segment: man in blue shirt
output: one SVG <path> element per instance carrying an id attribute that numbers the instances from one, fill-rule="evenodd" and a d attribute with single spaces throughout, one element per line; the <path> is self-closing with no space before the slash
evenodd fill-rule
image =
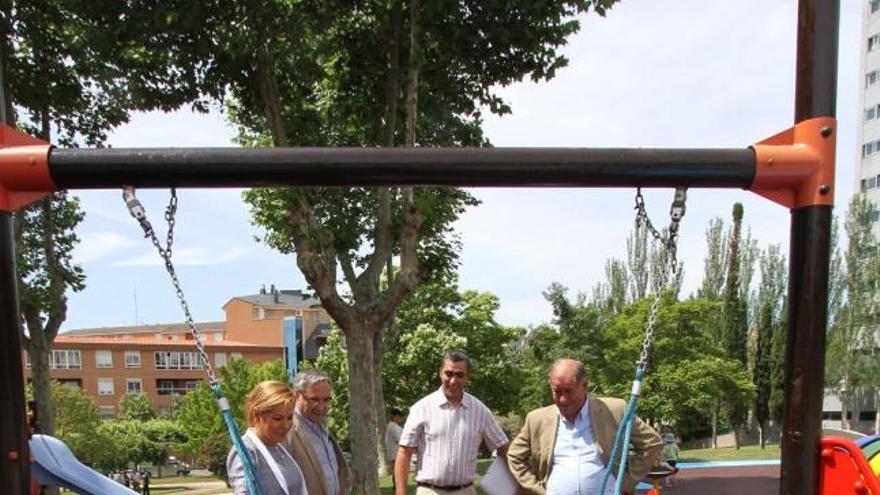
<path id="1" fill-rule="evenodd" d="M 605 469 L 610 468 L 614 474 L 617 470 L 617 465 L 609 466 L 609 460 L 618 425 L 624 413 L 625 401 L 619 399 L 597 398 L 589 396 L 587 373 L 582 363 L 572 359 L 560 359 L 553 364 L 548 375 L 548 381 L 555 404 L 529 412 L 523 427 L 511 444 L 508 453 L 508 462 L 512 473 L 524 490 L 532 495 L 598 495 Z M 637 418 L 633 426 L 624 493 L 634 493 L 636 484 L 659 458 L 661 446 L 660 435 L 645 423 Z M 613 493 L 613 475 L 606 488 L 606 494 Z"/>

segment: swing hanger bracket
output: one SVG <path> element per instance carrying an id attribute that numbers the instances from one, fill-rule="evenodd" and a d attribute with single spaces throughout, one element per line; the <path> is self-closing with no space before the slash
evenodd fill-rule
<path id="1" fill-rule="evenodd" d="M 807 206 L 834 205 L 834 193 L 835 153 L 837 123 L 834 117 L 820 117 L 802 121 L 793 127 L 768 138 L 752 146 L 756 156 L 756 172 L 749 190 L 786 207 L 793 209 Z"/>
<path id="2" fill-rule="evenodd" d="M 48 196 L 57 190 L 49 171 L 49 152 L 52 147 L 49 143 L 33 137 L 14 128 L 6 125 L 0 125 L 0 211 L 7 212 L 12 212 Z"/>

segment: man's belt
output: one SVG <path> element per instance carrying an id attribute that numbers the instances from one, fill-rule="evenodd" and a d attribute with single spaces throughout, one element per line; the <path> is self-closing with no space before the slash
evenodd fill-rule
<path id="1" fill-rule="evenodd" d="M 452 485 L 444 486 L 436 485 L 431 483 L 423 482 L 416 482 L 417 486 L 425 487 L 440 491 L 456 491 L 467 488 L 473 485 L 473 481 L 462 485 Z"/>

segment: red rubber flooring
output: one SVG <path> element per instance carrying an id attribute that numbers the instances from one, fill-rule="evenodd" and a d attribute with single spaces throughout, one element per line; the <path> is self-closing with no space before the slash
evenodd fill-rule
<path id="1" fill-rule="evenodd" d="M 776 465 L 758 465 L 756 466 L 728 467 L 716 467 L 681 469 L 676 477 L 676 484 L 671 487 L 661 487 L 661 495 L 777 495 L 779 491 L 780 466 Z"/>

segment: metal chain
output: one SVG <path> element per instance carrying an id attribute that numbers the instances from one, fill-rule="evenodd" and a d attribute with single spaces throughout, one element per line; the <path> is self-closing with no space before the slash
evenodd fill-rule
<path id="1" fill-rule="evenodd" d="M 637 188 L 637 192 L 635 200 L 636 218 L 636 226 L 645 226 L 656 240 L 662 243 L 667 252 L 667 262 L 664 266 L 665 274 L 668 278 L 670 273 L 675 274 L 677 262 L 677 242 L 679 225 L 685 213 L 686 193 L 686 187 L 677 187 L 670 209 L 670 223 L 668 229 L 668 235 L 665 237 L 654 227 L 649 218 L 645 206 L 644 199 L 641 193 L 641 188 Z M 661 299 L 661 295 L 658 287 L 649 312 L 645 333 L 637 366 L 643 370 L 647 367 L 649 353 L 653 340 Z"/>
<path id="2" fill-rule="evenodd" d="M 677 241 L 679 225 L 685 213 L 686 194 L 687 188 L 683 187 L 676 188 L 675 195 L 670 208 L 670 221 L 667 231 L 667 236 L 664 236 L 652 223 L 647 213 L 643 196 L 639 186 L 635 199 L 635 205 L 636 215 L 635 222 L 637 227 L 644 226 L 652 235 L 654 239 L 662 243 L 666 248 L 668 255 L 667 260 L 671 266 L 672 273 L 675 273 L 677 265 Z"/>
<path id="3" fill-rule="evenodd" d="M 149 238 L 163 260 L 167 271 L 172 282 L 178 299 L 185 316 L 187 326 L 195 342 L 202 363 L 209 377 L 209 382 L 212 386 L 220 382 L 210 364 L 206 350 L 196 326 L 172 261 L 172 249 L 174 238 L 173 233 L 178 202 L 176 194 L 176 189 L 172 188 L 169 203 L 165 211 L 165 219 L 168 225 L 166 245 L 162 246 L 151 224 L 147 218 L 145 209 L 135 195 L 134 187 L 125 186 L 123 190 L 123 198 L 131 214 L 138 222 L 145 233 L 145 237 Z"/>

